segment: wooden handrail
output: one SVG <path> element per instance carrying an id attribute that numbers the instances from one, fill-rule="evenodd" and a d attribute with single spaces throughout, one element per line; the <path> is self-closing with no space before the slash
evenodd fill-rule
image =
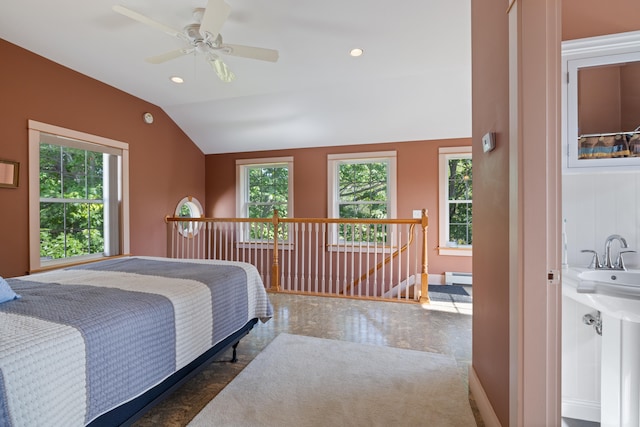
<path id="1" fill-rule="evenodd" d="M 261 223 L 274 223 L 315 223 L 338 224 L 419 224 L 421 220 L 415 219 L 369 219 L 347 218 L 284 218 L 280 217 L 264 218 L 230 218 L 180 217 L 175 217 L 167 215 L 164 222 L 241 222 L 248 223 L 252 222 Z"/>

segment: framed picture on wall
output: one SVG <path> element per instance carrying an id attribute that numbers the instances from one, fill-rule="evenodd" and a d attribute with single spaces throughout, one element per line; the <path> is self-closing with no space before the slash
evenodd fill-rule
<path id="1" fill-rule="evenodd" d="M 19 163 L 14 161 L 2 160 L 0 158 L 0 188 L 17 188 L 19 181 Z"/>

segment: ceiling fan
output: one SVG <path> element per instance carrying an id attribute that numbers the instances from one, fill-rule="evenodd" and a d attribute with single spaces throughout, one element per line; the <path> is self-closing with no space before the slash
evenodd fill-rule
<path id="1" fill-rule="evenodd" d="M 142 23 L 160 30 L 183 41 L 187 44 L 184 48 L 179 49 L 145 59 L 148 63 L 159 64 L 192 53 L 200 53 L 204 55 L 206 60 L 212 67 L 220 79 L 225 82 L 230 82 L 235 79 L 235 75 L 220 58 L 220 54 L 274 62 L 278 61 L 278 50 L 224 43 L 220 31 L 231 11 L 231 7 L 223 0 L 208 0 L 206 8 L 197 8 L 192 12 L 195 22 L 186 26 L 181 30 L 177 30 L 155 21 L 139 13 L 119 5 L 112 6 L 114 11 Z"/>

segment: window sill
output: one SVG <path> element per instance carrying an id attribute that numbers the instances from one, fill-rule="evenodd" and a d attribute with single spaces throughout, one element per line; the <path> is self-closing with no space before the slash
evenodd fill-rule
<path id="1" fill-rule="evenodd" d="M 123 255 L 106 256 L 100 255 L 92 255 L 80 257 L 72 260 L 66 259 L 62 259 L 53 261 L 43 262 L 40 267 L 30 270 L 28 274 L 33 274 L 63 268 L 111 259 L 117 258 L 128 257 L 132 254 L 125 254 Z"/>
<path id="2" fill-rule="evenodd" d="M 436 249 L 438 249 L 438 255 L 453 256 L 464 256 L 468 257 L 472 256 L 472 248 L 470 247 L 459 248 L 449 247 L 444 247 L 440 246 Z"/>

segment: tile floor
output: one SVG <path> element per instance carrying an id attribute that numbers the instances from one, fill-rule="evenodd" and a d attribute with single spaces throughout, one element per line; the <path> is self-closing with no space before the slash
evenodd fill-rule
<path id="1" fill-rule="evenodd" d="M 458 362 L 460 379 L 466 389 L 468 381 L 468 367 L 471 361 L 472 320 L 470 303 L 434 302 L 427 307 L 416 304 L 355 300 L 338 298 L 303 296 L 284 294 L 269 294 L 275 311 L 274 318 L 265 324 L 259 323 L 240 343 L 238 350 L 238 362 L 234 364 L 225 361 L 230 357 L 230 351 L 185 384 L 167 399 L 136 422 L 135 427 L 158 426 L 184 426 L 227 384 L 280 332 L 418 350 L 445 354 L 453 357 Z M 471 395 L 469 401 L 460 404 L 471 404 L 478 421 L 478 426 L 483 426 Z"/>

